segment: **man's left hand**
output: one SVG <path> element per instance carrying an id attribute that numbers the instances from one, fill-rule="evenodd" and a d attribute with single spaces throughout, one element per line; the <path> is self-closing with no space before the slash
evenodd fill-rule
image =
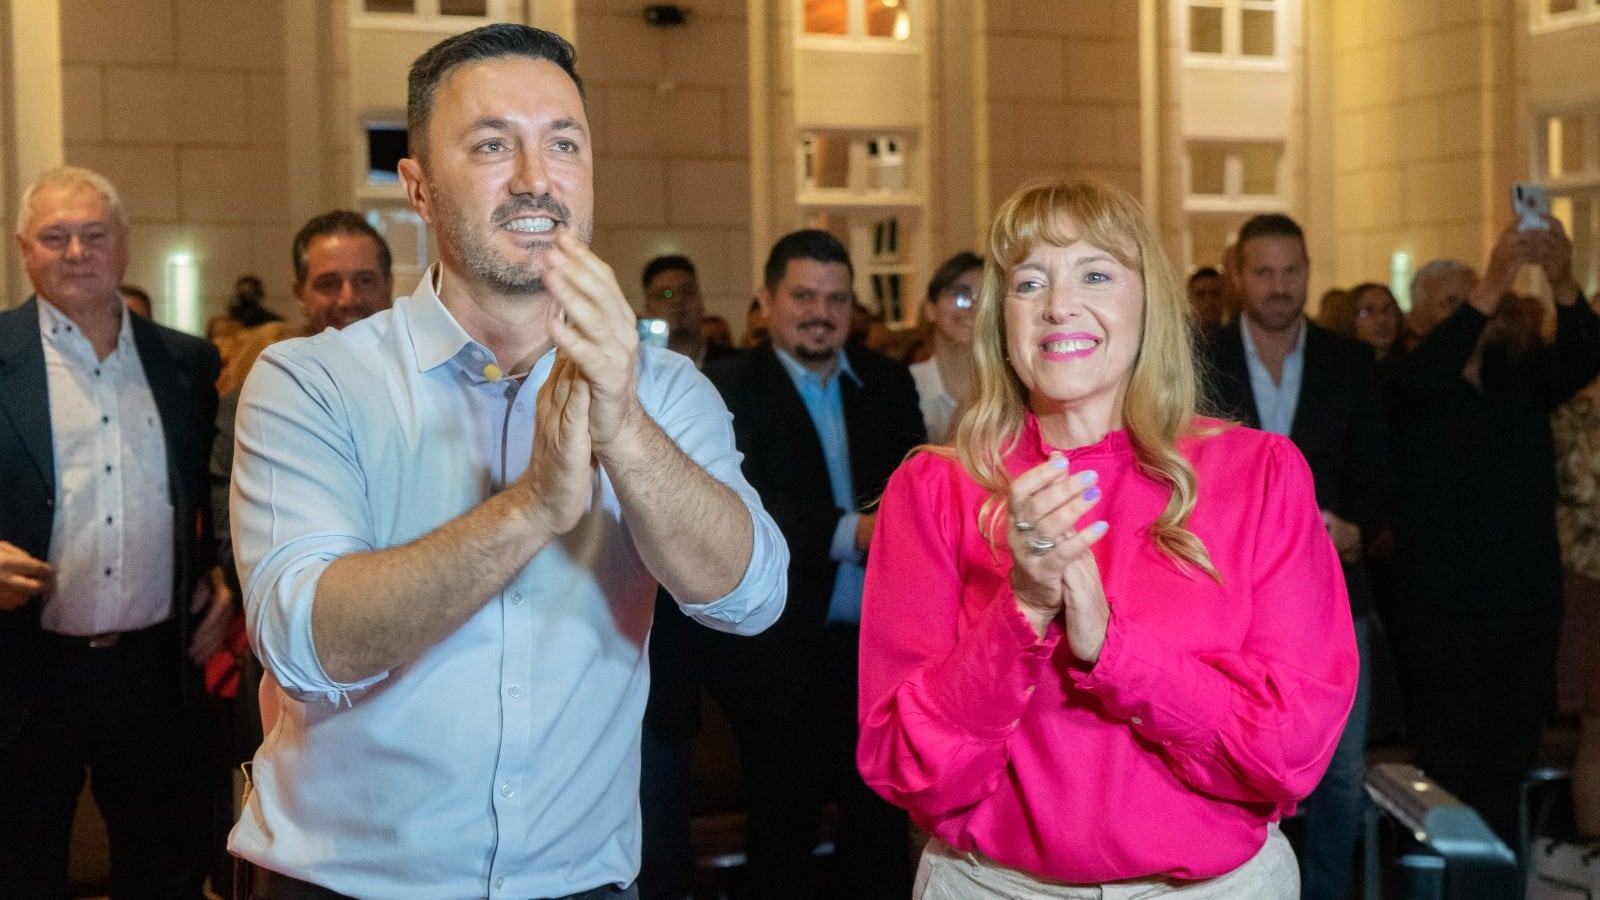
<path id="1" fill-rule="evenodd" d="M 1323 510 L 1322 514 L 1328 533 L 1341 559 L 1351 564 L 1362 557 L 1362 542 L 1361 531 L 1359 527 L 1327 510 Z"/>
<path id="2" fill-rule="evenodd" d="M 550 330 L 558 347 L 575 363 L 591 389 L 589 417 L 590 437 L 597 453 L 613 442 L 631 417 L 643 412 L 637 397 L 637 362 L 639 342 L 635 315 L 626 300 L 612 270 L 567 230 L 562 230 L 549 257 L 551 265 L 545 276 L 547 288 L 554 300 Z"/>
<path id="3" fill-rule="evenodd" d="M 189 651 L 191 661 L 201 665 L 223 646 L 236 614 L 234 598 L 223 577 L 220 568 L 214 568 L 208 578 L 201 578 L 195 586 L 191 607 L 192 614 L 206 613 L 194 631 Z"/>

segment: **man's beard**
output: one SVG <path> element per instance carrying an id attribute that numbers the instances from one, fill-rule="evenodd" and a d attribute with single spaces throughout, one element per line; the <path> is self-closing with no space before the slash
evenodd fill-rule
<path id="1" fill-rule="evenodd" d="M 510 260 L 492 245 L 492 235 L 500 223 L 521 215 L 546 214 L 574 230 L 580 240 L 587 245 L 592 237 L 592 221 L 572 222 L 569 208 L 547 194 L 536 197 L 515 196 L 493 210 L 488 231 L 479 231 L 459 206 L 448 202 L 440 203 L 443 213 L 440 219 L 440 228 L 458 254 L 460 262 L 468 273 L 496 292 L 505 295 L 537 295 L 546 291 L 543 271 L 535 268 L 529 263 Z M 554 247 L 554 242 L 541 241 L 529 249 L 547 251 Z M 435 186 L 434 193 L 436 200 L 442 196 Z"/>

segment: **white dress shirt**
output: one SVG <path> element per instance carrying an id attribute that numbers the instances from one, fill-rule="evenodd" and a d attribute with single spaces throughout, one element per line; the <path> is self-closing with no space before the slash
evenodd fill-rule
<path id="1" fill-rule="evenodd" d="M 410 662 L 358 684 L 338 684 L 323 671 L 312 638 L 312 604 L 319 576 L 339 556 L 408 543 L 480 503 L 525 472 L 532 447 L 536 393 L 552 367 L 554 352 L 542 356 L 526 379 L 486 380 L 490 351 L 469 337 L 437 298 L 432 268 L 410 298 L 347 328 L 272 346 L 259 358 L 241 395 L 232 495 L 233 527 L 251 640 L 269 672 L 262 705 L 279 707 L 254 766 L 255 790 L 231 839 L 232 850 L 271 869 L 354 896 L 391 898 L 550 897 L 633 880 L 639 867 L 639 734 L 649 683 L 646 646 L 657 584 L 638 556 L 609 478 L 598 474 L 589 511 L 574 530 L 550 545 L 454 633 Z M 741 474 L 729 413 L 708 381 L 681 355 L 645 346 L 640 349 L 638 393 L 645 409 L 696 463 L 737 492 L 754 519 L 753 553 L 743 580 L 727 597 L 682 611 L 719 630 L 753 634 L 777 619 L 786 591 L 787 550 L 780 533 Z"/>
<path id="2" fill-rule="evenodd" d="M 116 348 L 102 361 L 79 327 L 54 305 L 39 297 L 38 310 L 47 378 L 54 458 L 55 501 L 48 561 L 56 571 L 55 589 L 46 596 L 40 613 L 45 631 L 82 636 L 142 629 L 171 617 L 174 585 L 174 514 L 169 487 L 166 442 L 160 417 L 132 334 L 129 314 L 124 308 Z"/>

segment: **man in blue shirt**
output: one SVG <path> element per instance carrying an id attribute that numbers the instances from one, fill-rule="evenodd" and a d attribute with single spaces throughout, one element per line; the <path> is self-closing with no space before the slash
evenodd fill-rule
<path id="1" fill-rule="evenodd" d="M 748 850 L 751 895 L 764 898 L 818 897 L 810 862 L 824 801 L 837 800 L 842 818 L 836 841 L 840 860 L 840 884 L 830 896 L 905 897 L 910 891 L 906 817 L 866 788 L 853 764 L 857 726 L 857 649 L 865 557 L 875 522 L 874 505 L 894 468 L 925 436 L 914 384 L 905 366 L 863 349 L 845 348 L 854 300 L 852 263 L 844 247 L 826 231 L 804 230 L 782 237 L 770 252 L 759 297 L 770 332 L 770 342 L 707 369 L 732 412 L 744 471 L 772 512 L 791 550 L 788 602 L 784 618 L 765 635 L 737 643 L 713 634 L 706 671 L 712 693 L 726 708 L 741 749 L 750 807 Z"/>
<path id="2" fill-rule="evenodd" d="M 1303 895 L 1308 900 L 1345 897 L 1352 877 L 1354 848 L 1361 829 L 1370 672 L 1367 631 L 1373 607 L 1372 585 L 1363 560 L 1365 542 L 1377 534 L 1387 514 L 1391 483 L 1387 434 L 1378 369 L 1369 346 L 1317 326 L 1304 316 L 1310 264 L 1301 227 L 1285 214 L 1253 216 L 1241 229 L 1237 246 L 1238 270 L 1233 276 L 1244 307 L 1237 323 L 1209 332 L 1208 395 L 1216 411 L 1243 424 L 1289 437 L 1308 460 L 1328 534 L 1341 557 L 1361 658 L 1360 686 L 1347 724 L 1326 776 L 1304 804 L 1305 836 L 1301 856 Z"/>
<path id="3" fill-rule="evenodd" d="M 399 168 L 412 207 L 436 232 L 441 257 L 406 299 L 349 327 L 269 347 L 253 369 L 240 402 L 231 507 L 250 638 L 269 675 L 262 692 L 266 739 L 254 762 L 254 787 L 230 847 L 257 867 L 250 887 L 258 897 L 634 898 L 641 835 L 637 818 L 639 729 L 649 681 L 645 651 L 658 579 L 686 614 L 714 628 L 748 635 L 769 626 L 781 612 L 787 554 L 775 526 L 740 473 L 726 408 L 686 358 L 639 344 L 633 314 L 610 269 L 588 250 L 594 205 L 591 134 L 571 44 L 550 32 L 501 23 L 448 38 L 422 55 L 411 68 L 408 118 L 411 156 Z"/>

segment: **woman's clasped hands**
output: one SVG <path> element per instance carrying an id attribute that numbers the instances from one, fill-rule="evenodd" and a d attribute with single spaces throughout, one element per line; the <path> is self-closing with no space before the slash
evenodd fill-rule
<path id="1" fill-rule="evenodd" d="M 1007 536 L 1013 559 L 1011 582 L 1018 607 L 1042 639 L 1051 621 L 1060 621 L 1073 655 L 1091 666 L 1098 660 L 1109 620 L 1109 609 L 1096 560 L 1090 548 L 1106 534 L 1109 525 L 1103 520 L 1076 527 L 1102 497 L 1096 471 L 1069 472 L 1067 460 L 1060 452 L 1052 452 L 1046 461 L 1014 478 L 1009 492 Z"/>

